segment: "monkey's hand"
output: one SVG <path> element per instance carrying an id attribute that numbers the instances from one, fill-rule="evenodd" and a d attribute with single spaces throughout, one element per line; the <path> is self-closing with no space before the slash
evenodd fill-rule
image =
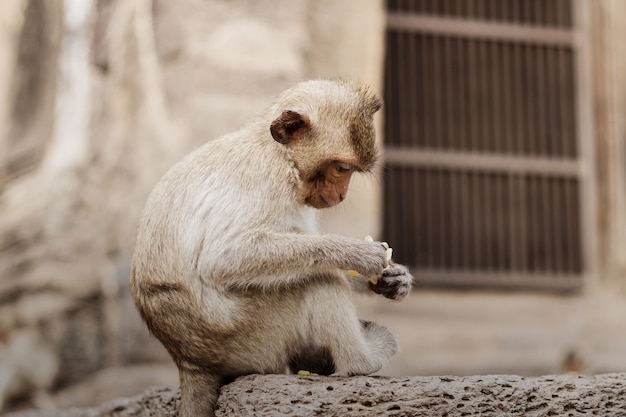
<path id="1" fill-rule="evenodd" d="M 402 265 L 389 262 L 389 266 L 383 270 L 381 277 L 374 283 L 373 281 L 368 281 L 369 288 L 376 293 L 380 294 L 387 298 L 394 300 L 400 300 L 406 297 L 410 292 L 412 285 L 413 278 L 406 267 Z"/>
<path id="2" fill-rule="evenodd" d="M 353 255 L 350 260 L 342 269 L 353 271 L 350 275 L 355 276 L 359 274 L 365 277 L 381 276 L 388 263 L 386 249 L 380 243 L 367 240 L 355 240 L 351 242 L 351 251 Z"/>

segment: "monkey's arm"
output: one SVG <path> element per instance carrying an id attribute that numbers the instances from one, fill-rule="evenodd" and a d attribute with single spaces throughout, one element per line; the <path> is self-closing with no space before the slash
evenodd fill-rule
<path id="1" fill-rule="evenodd" d="M 236 242 L 232 241 L 219 247 L 204 245 L 208 251 L 199 259 L 198 268 L 201 277 L 211 277 L 219 286 L 247 288 L 251 286 L 273 288 L 283 285 L 288 285 L 310 279 L 311 274 L 328 271 L 356 269 L 363 277 L 381 276 L 387 262 L 385 249 L 378 243 L 336 235 L 312 235 L 297 233 L 257 232 L 238 237 Z"/>

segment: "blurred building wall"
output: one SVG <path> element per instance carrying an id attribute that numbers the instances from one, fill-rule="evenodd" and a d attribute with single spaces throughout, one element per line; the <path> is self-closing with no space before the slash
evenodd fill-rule
<path id="1" fill-rule="evenodd" d="M 329 0 L 317 0 L 310 3 L 308 21 L 311 28 L 311 47 L 307 59 L 308 64 L 307 77 L 332 77 L 340 74 L 361 80 L 369 84 L 382 97 L 382 79 L 384 35 L 385 23 L 384 1 L 370 1 L 368 5 L 358 0 L 337 1 Z M 321 226 L 325 231 L 343 234 L 362 238 L 368 235 L 380 236 L 382 210 L 381 205 L 380 172 L 376 172 L 373 176 L 354 176 L 347 199 L 342 204 L 323 213 Z M 378 136 L 380 142 L 382 134 L 381 125 L 383 111 L 376 113 Z"/>
<path id="2" fill-rule="evenodd" d="M 618 0 L 603 0 L 591 2 L 591 11 L 590 22 L 592 29 L 592 64 L 596 139 L 598 202 L 599 265 L 602 280 L 611 284 L 626 288 L 626 53 L 623 46 L 626 38 L 626 2 Z"/>
<path id="3" fill-rule="evenodd" d="M 0 19 L 0 406 L 27 392 L 44 405 L 48 389 L 77 385 L 102 368 L 169 360 L 138 319 L 128 293 L 128 274 L 137 220 L 147 194 L 164 171 L 192 148 L 237 128 L 264 109 L 276 94 L 299 80 L 319 76 L 353 76 L 381 89 L 384 25 L 384 0 L 60 0 L 2 0 Z M 620 50 L 626 31 L 626 3 L 621 0 L 593 0 L 590 15 L 596 141 L 600 268 L 603 281 L 624 284 L 626 268 L 626 148 L 626 55 Z M 380 224 L 380 181 L 371 177 L 353 183 L 348 200 L 325 216 L 326 229 L 357 236 L 379 233 Z"/>

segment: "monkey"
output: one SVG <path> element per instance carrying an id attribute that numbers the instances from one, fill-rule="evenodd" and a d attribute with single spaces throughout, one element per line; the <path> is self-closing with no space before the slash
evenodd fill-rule
<path id="1" fill-rule="evenodd" d="M 356 292 L 372 292 L 397 301 L 410 293 L 413 278 L 405 266 L 387 261 L 385 248 L 378 242 L 319 232 L 317 222 L 318 211 L 339 204 L 345 199 L 352 174 L 371 172 L 378 158 L 373 118 L 383 102 L 364 85 L 353 80 L 303 80 L 278 96 L 266 112 L 235 132 L 207 142 L 176 163 L 160 180 L 147 199 L 139 224 L 131 269 L 131 290 L 137 308 L 151 333 L 162 343 L 178 367 L 181 393 L 180 416 L 213 416 L 220 387 L 241 375 L 307 371 L 321 375 L 353 376 L 378 372 L 398 350 L 397 338 L 383 325 L 359 319 L 351 296 Z M 346 271 L 357 271 L 354 277 Z"/>

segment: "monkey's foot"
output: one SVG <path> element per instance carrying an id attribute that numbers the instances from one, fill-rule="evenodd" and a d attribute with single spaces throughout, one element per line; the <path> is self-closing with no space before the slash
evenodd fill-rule
<path id="1" fill-rule="evenodd" d="M 394 300 L 400 300 L 406 297 L 410 292 L 412 285 L 413 277 L 404 266 L 397 264 L 390 263 L 389 267 L 385 268 L 381 277 L 377 280 L 368 282 L 369 288 L 376 293 L 380 294 L 387 298 Z"/>

